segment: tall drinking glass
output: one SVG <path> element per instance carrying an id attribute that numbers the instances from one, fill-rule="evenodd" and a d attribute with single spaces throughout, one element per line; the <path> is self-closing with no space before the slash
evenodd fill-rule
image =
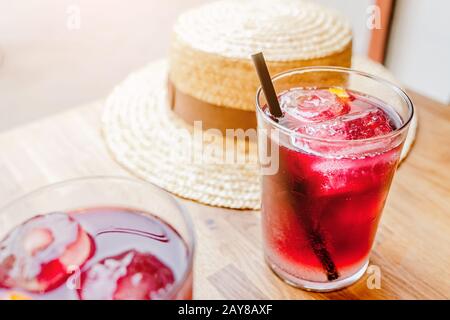
<path id="1" fill-rule="evenodd" d="M 350 69 L 331 67 L 310 67 L 285 72 L 274 77 L 273 82 L 284 115 L 278 119 L 270 115 L 262 89 L 257 92 L 258 143 L 262 170 L 262 224 L 265 258 L 272 270 L 287 283 L 307 290 L 322 291 L 331 291 L 350 285 L 359 279 L 365 272 L 381 215 L 399 159 L 413 113 L 413 106 L 407 95 L 397 86 L 378 77 Z"/>

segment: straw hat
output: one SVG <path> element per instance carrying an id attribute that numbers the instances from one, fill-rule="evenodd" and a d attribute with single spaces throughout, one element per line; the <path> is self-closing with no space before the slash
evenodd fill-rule
<path id="1" fill-rule="evenodd" d="M 256 50 L 264 50 L 272 74 L 282 71 L 308 65 L 331 65 L 350 66 L 351 52 L 351 33 L 348 24 L 334 12 L 307 2 L 287 0 L 264 4 L 260 1 L 225 1 L 210 4 L 183 14 L 175 25 L 173 43 L 169 61 L 164 60 L 153 62 L 131 75 L 114 89 L 106 101 L 103 117 L 103 130 L 105 141 L 116 160 L 134 174 L 182 197 L 217 206 L 240 209 L 258 209 L 260 205 L 260 192 L 256 145 L 253 141 L 236 145 L 234 137 L 225 137 L 219 133 L 225 128 L 236 127 L 247 129 L 254 126 L 250 119 L 254 118 L 254 98 L 258 81 L 248 56 Z M 352 67 L 390 79 L 391 75 L 380 65 L 365 59 L 354 58 Z M 201 120 L 203 126 L 193 125 L 193 120 Z M 416 130 L 414 122 L 410 134 Z M 219 127 L 219 131 L 209 129 Z"/>
<path id="2" fill-rule="evenodd" d="M 191 125 L 196 120 L 201 120 L 206 128 L 217 128 L 223 131 L 227 128 L 249 128 L 256 127 L 254 108 L 255 95 L 259 82 L 249 56 L 257 51 L 263 50 L 271 74 L 305 66 L 330 65 L 345 67 L 350 67 L 351 61 L 352 39 L 351 29 L 347 21 L 336 12 L 313 3 L 297 0 L 268 1 L 260 0 L 235 0 L 214 2 L 187 12 L 181 15 L 175 25 L 170 53 L 169 74 L 169 83 L 172 111 Z"/>

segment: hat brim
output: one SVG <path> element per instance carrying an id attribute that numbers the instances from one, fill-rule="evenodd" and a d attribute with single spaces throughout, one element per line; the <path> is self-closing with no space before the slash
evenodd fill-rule
<path id="1" fill-rule="evenodd" d="M 223 164 L 223 141 L 207 135 L 200 140 L 193 138 L 193 128 L 170 111 L 167 101 L 167 60 L 161 60 L 150 63 L 142 69 L 130 75 L 125 81 L 118 85 L 106 100 L 102 121 L 104 139 L 115 160 L 136 176 L 153 183 L 179 196 L 209 205 L 237 209 L 260 209 L 260 194 L 259 171 L 255 153 L 250 156 L 250 160 L 243 164 L 229 163 Z M 354 58 L 353 68 L 380 76 L 393 81 L 392 75 L 381 65 L 363 58 Z M 414 139 L 418 119 L 413 119 L 402 155 L 402 160 L 407 154 Z M 199 158 L 195 155 L 199 152 L 203 155 Z"/>

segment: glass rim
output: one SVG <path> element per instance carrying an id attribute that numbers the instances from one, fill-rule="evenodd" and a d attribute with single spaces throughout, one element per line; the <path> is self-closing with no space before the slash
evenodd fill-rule
<path id="1" fill-rule="evenodd" d="M 262 110 L 259 101 L 262 91 L 262 87 L 259 86 L 256 93 L 256 104 L 258 113 L 263 116 L 264 120 L 276 128 L 289 135 L 302 139 L 334 144 L 343 143 L 371 142 L 383 140 L 397 135 L 405 130 L 410 123 L 414 115 L 414 107 L 410 98 L 403 89 L 390 81 L 369 73 L 349 68 L 332 66 L 310 66 L 308 67 L 304 67 L 292 69 L 279 73 L 271 77 L 272 83 L 279 79 L 295 74 L 311 72 L 335 72 L 358 75 L 383 84 L 387 87 L 394 91 L 397 95 L 401 97 L 408 107 L 408 118 L 400 127 L 388 133 L 379 136 L 363 139 L 346 140 L 340 139 L 333 139 L 316 137 L 296 132 L 281 125 L 275 121 Z"/>
<path id="2" fill-rule="evenodd" d="M 190 249 L 188 246 L 188 265 L 182 276 L 168 291 L 164 296 L 163 299 L 171 298 L 177 294 L 183 287 L 188 278 L 193 271 L 193 264 L 194 254 L 196 247 L 196 238 L 192 218 L 183 205 L 178 202 L 175 197 L 163 189 L 149 182 L 133 178 L 121 176 L 96 175 L 98 176 L 93 176 L 74 178 L 48 184 L 40 187 L 29 192 L 8 202 L 4 205 L 0 207 L 0 216 L 5 211 L 24 200 L 30 197 L 38 195 L 56 188 L 61 187 L 75 183 L 83 182 L 106 181 L 113 181 L 140 184 L 145 187 L 153 188 L 162 194 L 175 206 L 182 217 L 183 222 L 186 224 L 188 237 L 190 238 Z M 174 228 L 177 232 L 179 231 Z M 182 237 L 185 242 L 186 240 Z"/>

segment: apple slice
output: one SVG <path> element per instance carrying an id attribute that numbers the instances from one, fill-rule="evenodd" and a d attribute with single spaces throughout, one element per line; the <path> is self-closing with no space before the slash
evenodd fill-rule
<path id="1" fill-rule="evenodd" d="M 164 298 L 165 293 L 170 289 L 175 280 L 172 270 L 153 255 L 148 253 L 142 253 L 135 250 L 129 250 L 118 255 L 106 258 L 93 265 L 82 273 L 81 278 L 81 287 L 78 293 L 80 298 L 84 300 L 150 300 Z"/>
<path id="2" fill-rule="evenodd" d="M 46 292 L 61 285 L 70 275 L 73 270 L 80 267 L 92 256 L 95 249 L 95 245 L 88 233 L 71 217 L 64 213 L 51 213 L 51 214 L 36 216 L 13 229 L 0 243 L 0 287 L 11 288 L 18 288 L 32 292 Z"/>

